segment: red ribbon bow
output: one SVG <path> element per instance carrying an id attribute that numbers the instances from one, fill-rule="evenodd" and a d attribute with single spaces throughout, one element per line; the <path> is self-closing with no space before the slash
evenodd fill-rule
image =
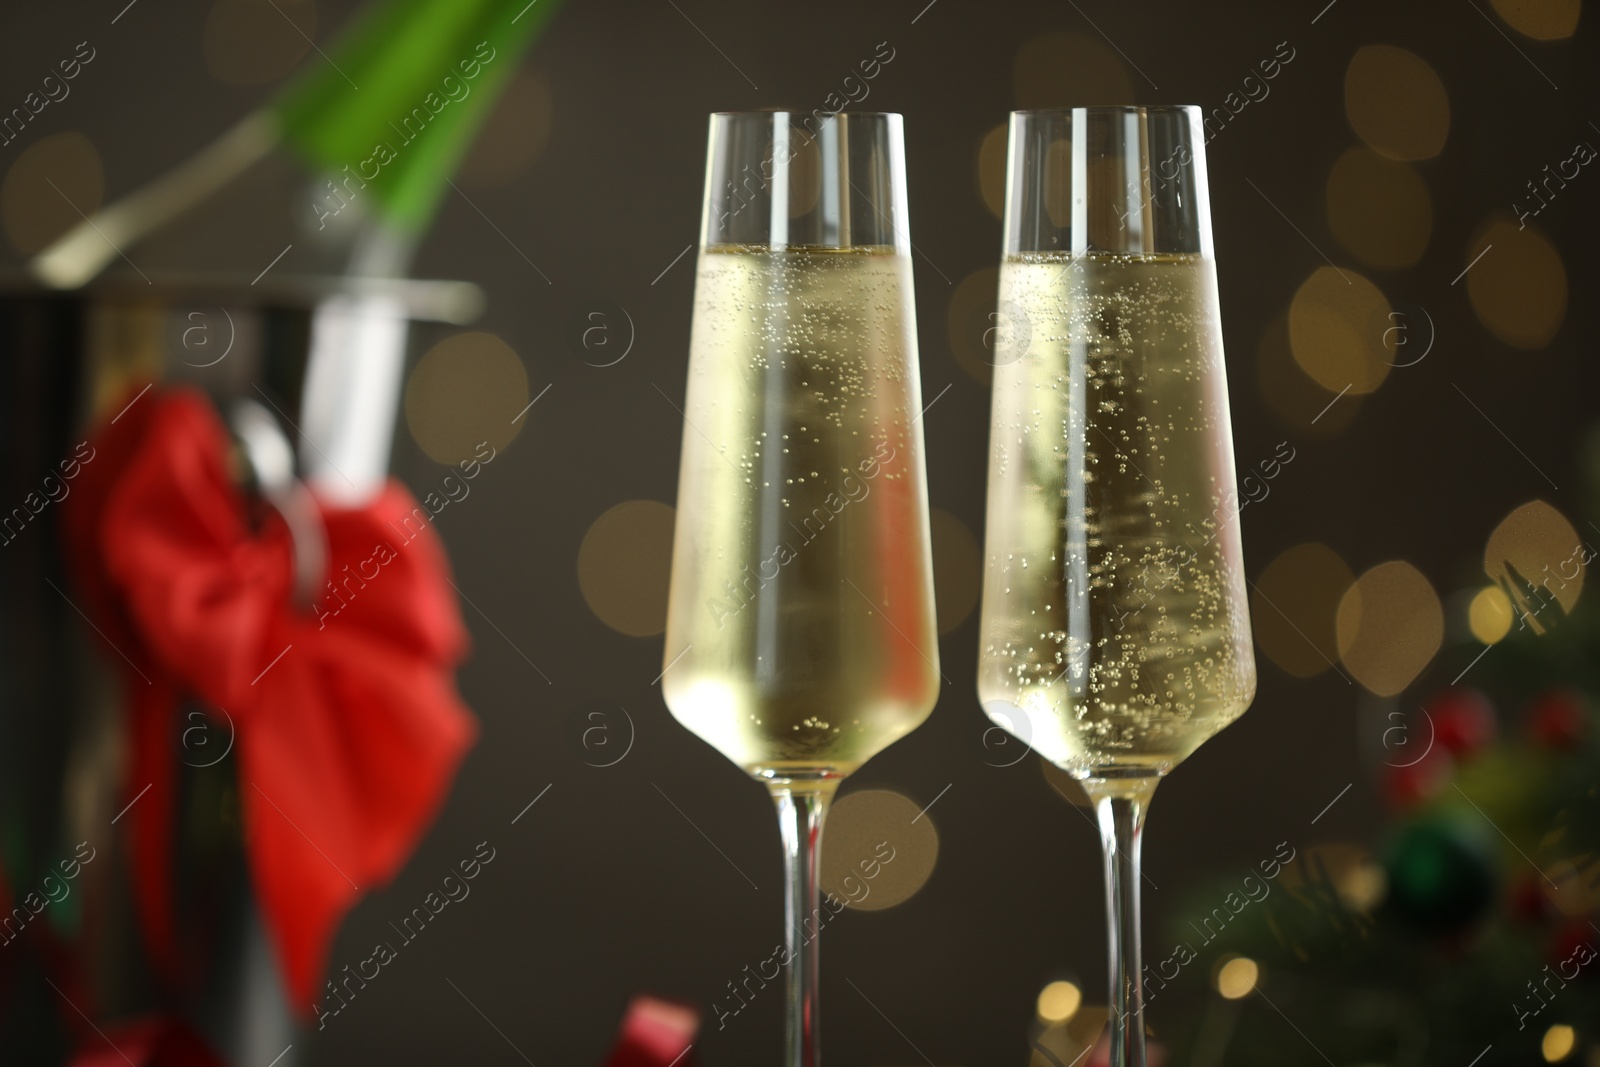
<path id="1" fill-rule="evenodd" d="M 89 617 L 125 660 L 131 748 L 128 788 L 136 903 L 151 957 L 169 977 L 180 977 L 171 883 L 179 700 L 192 694 L 223 713 L 233 728 L 246 849 L 255 892 L 275 944 L 291 1001 L 308 1015 L 337 924 L 363 891 L 394 876 L 437 810 L 476 727 L 456 691 L 452 673 L 467 644 L 442 547 L 425 510 L 396 482 L 360 509 L 318 505 L 327 535 L 329 584 L 315 613 L 292 606 L 292 546 L 287 528 L 274 512 L 252 530 L 245 500 L 228 475 L 229 438 L 207 400 L 185 389 L 139 399 L 99 432 L 66 504 L 65 529 Z"/>

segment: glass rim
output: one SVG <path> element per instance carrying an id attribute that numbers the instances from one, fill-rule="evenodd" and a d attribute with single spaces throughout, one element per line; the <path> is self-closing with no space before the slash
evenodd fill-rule
<path id="1" fill-rule="evenodd" d="M 1014 116 L 1070 115 L 1078 111 L 1089 113 L 1164 113 L 1197 112 L 1201 109 L 1199 105 L 1182 104 L 1146 104 L 1144 105 L 1098 105 L 1082 107 L 1059 107 L 1020 109 L 1009 112 Z"/>
<path id="2" fill-rule="evenodd" d="M 716 111 L 709 113 L 712 118 L 734 118 L 758 116 L 779 115 L 791 116 L 795 115 L 812 116 L 815 112 L 778 108 L 737 111 Z M 879 111 L 839 111 L 829 114 L 829 118 L 843 117 L 852 118 L 903 118 L 903 113 Z"/>

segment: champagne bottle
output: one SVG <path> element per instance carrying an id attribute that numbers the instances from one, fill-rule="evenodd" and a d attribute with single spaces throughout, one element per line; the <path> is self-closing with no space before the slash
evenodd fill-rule
<path id="1" fill-rule="evenodd" d="M 166 174 L 81 222 L 34 258 L 30 268 L 37 279 L 52 288 L 75 289 L 124 258 L 129 274 L 254 278 L 265 269 L 296 275 L 402 276 L 467 146 L 525 50 L 557 8 L 560 0 L 392 0 L 366 10 L 335 47 L 308 58 L 305 72 L 272 100 Z"/>
<path id="2" fill-rule="evenodd" d="M 301 476 L 325 496 L 354 504 L 371 496 L 386 477 L 409 317 L 463 321 L 475 313 L 472 287 L 382 283 L 374 279 L 401 279 L 461 157 L 523 52 L 553 15 L 560 0 L 390 0 L 367 9 L 334 47 L 310 56 L 300 78 L 181 165 L 83 221 L 38 255 L 30 266 L 36 277 L 50 288 L 78 289 L 105 269 L 119 287 L 162 283 L 171 320 L 214 318 L 228 336 L 259 331 L 235 318 L 276 297 L 280 305 L 310 307 L 309 350 L 274 372 L 279 411 L 298 438 Z M 132 357 L 113 353 L 99 364 L 137 364 L 139 350 L 164 351 L 168 366 L 126 369 L 128 380 L 177 372 L 228 404 L 244 382 L 249 399 L 260 399 L 238 357 L 224 367 L 204 367 L 175 348 L 144 305 L 103 300 L 92 309 L 94 337 L 122 338 Z M 117 402 L 124 384 L 114 378 L 97 389 L 99 405 Z M 184 338 L 208 336 L 198 328 L 177 330 Z"/>

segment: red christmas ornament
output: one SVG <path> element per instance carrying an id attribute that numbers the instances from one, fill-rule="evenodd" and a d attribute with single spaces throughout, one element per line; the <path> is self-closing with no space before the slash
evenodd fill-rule
<path id="1" fill-rule="evenodd" d="M 1458 757 L 1469 755 L 1481 749 L 1493 739 L 1497 731 L 1497 722 L 1494 710 L 1487 698 L 1479 690 L 1463 687 L 1451 687 L 1442 691 L 1429 700 L 1424 708 L 1434 731 L 1435 743 Z"/>
<path id="2" fill-rule="evenodd" d="M 1516 919 L 1530 923 L 1540 923 L 1548 917 L 1549 909 L 1543 890 L 1541 880 L 1532 876 L 1518 880 L 1512 887 L 1507 900 L 1508 911 Z"/>
<path id="3" fill-rule="evenodd" d="M 1383 790 L 1386 799 L 1392 808 L 1402 811 L 1414 807 L 1438 794 L 1448 783 L 1453 775 L 1455 763 L 1449 751 L 1437 742 L 1424 756 L 1412 763 L 1399 766 L 1390 765 L 1384 775 Z"/>
<path id="4" fill-rule="evenodd" d="M 1584 919 L 1572 919 L 1559 928 L 1551 939 L 1547 960 L 1553 970 L 1557 971 L 1565 978 L 1575 978 L 1582 974 L 1592 975 L 1600 972 L 1600 967 L 1596 967 L 1597 949 L 1600 949 L 1600 938 L 1596 937 L 1594 929 Z"/>
<path id="5" fill-rule="evenodd" d="M 1549 749 L 1568 749 L 1574 747 L 1583 737 L 1587 723 L 1587 714 L 1582 695 L 1573 689 L 1565 688 L 1548 690 L 1535 699 L 1526 712 L 1526 725 L 1529 733 L 1536 744 Z"/>

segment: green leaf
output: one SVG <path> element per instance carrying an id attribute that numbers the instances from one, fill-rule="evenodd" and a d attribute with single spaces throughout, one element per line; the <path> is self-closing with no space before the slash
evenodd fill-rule
<path id="1" fill-rule="evenodd" d="M 401 0 L 386 0 L 366 11 L 326 58 L 313 57 L 311 68 L 272 105 L 288 144 L 314 166 L 338 175 L 342 183 L 352 174 L 365 186 L 356 186 L 391 226 L 414 233 L 426 226 L 457 163 L 527 47 L 551 17 L 561 0 Z"/>

